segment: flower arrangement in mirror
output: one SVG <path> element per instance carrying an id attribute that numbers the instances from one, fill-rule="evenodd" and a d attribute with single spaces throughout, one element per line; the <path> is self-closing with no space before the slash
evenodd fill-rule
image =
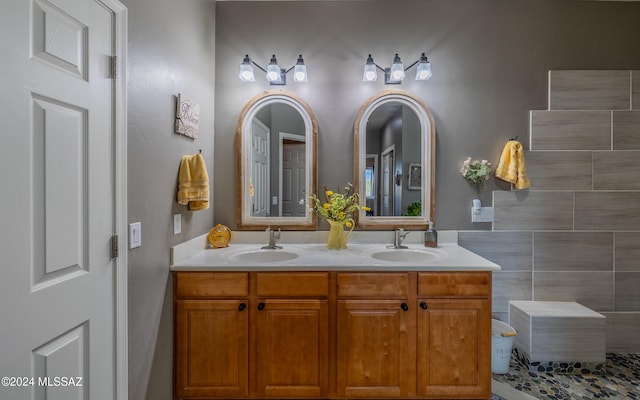
<path id="1" fill-rule="evenodd" d="M 463 161 L 460 171 L 463 177 L 475 184 L 478 191 L 483 191 L 486 181 L 489 179 L 489 175 L 492 170 L 491 167 L 491 163 L 487 160 L 474 160 L 470 157 L 467 157 L 465 161 Z"/>
<path id="2" fill-rule="evenodd" d="M 360 209 L 367 211 L 371 208 L 359 204 L 359 194 L 353 190 L 353 186 L 350 182 L 345 188 L 345 193 L 339 193 L 329 190 L 324 186 L 323 199 L 319 199 L 314 193 L 310 197 L 311 205 L 310 209 L 325 219 L 329 223 L 330 227 L 327 243 L 329 249 L 342 249 L 346 248 L 346 241 L 349 235 L 354 228 L 355 223 L 352 217 L 353 212 Z M 349 231 L 345 231 L 345 226 Z"/>

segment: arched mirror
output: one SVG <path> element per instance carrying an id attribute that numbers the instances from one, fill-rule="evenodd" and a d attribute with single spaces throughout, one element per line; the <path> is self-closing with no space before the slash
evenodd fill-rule
<path id="1" fill-rule="evenodd" d="M 435 166 L 435 126 L 433 117 L 422 100 L 405 91 L 397 90 L 388 90 L 373 96 L 367 100 L 359 110 L 354 127 L 355 171 L 354 180 L 362 201 L 372 210 L 359 212 L 357 226 L 362 229 L 392 229 L 397 227 L 423 229 L 435 218 L 434 170 Z"/>
<path id="2" fill-rule="evenodd" d="M 317 220 L 304 202 L 310 194 L 315 193 L 317 170 L 317 122 L 309 105 L 296 95 L 285 91 L 273 90 L 261 93 L 250 100 L 243 109 L 239 118 L 237 130 L 237 173 L 238 206 L 237 211 L 238 229 L 249 230 L 261 230 L 267 227 L 286 229 L 307 230 L 316 230 Z"/>

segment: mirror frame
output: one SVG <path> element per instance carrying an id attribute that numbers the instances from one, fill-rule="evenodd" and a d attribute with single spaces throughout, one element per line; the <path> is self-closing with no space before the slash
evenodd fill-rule
<path id="1" fill-rule="evenodd" d="M 299 113 L 305 124 L 307 178 L 306 183 L 306 201 L 309 195 L 316 192 L 317 182 L 317 141 L 318 127 L 316 117 L 308 104 L 301 98 L 295 94 L 282 90 L 268 90 L 255 96 L 246 103 L 239 116 L 236 134 L 237 207 L 236 212 L 237 230 L 263 230 L 269 227 L 285 230 L 317 230 L 317 219 L 314 213 L 307 210 L 305 217 L 252 217 L 248 211 L 250 206 L 248 190 L 249 186 L 250 170 L 250 157 L 243 156 L 251 147 L 251 137 L 250 133 L 252 121 L 259 109 L 263 106 L 275 103 L 283 103 L 292 107 Z"/>
<path id="2" fill-rule="evenodd" d="M 356 226 L 363 230 L 404 228 L 421 229 L 427 229 L 429 221 L 435 222 L 435 146 L 436 138 L 434 117 L 423 101 L 409 92 L 402 90 L 385 90 L 370 97 L 361 107 L 357 115 L 354 126 L 354 184 L 357 189 L 361 199 L 365 198 L 365 189 L 364 174 L 366 166 L 366 126 L 370 116 L 379 105 L 389 102 L 399 102 L 407 106 L 415 112 L 420 122 L 422 133 L 421 137 L 422 159 L 421 178 L 422 186 L 421 201 L 423 205 L 421 216 L 366 216 L 362 210 L 356 213 Z M 408 171 L 403 171 L 403 182 L 405 179 Z M 423 168 L 427 164 L 429 168 Z"/>

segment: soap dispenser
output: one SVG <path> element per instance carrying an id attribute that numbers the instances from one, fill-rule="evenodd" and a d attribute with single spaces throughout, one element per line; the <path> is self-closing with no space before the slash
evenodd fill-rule
<path id="1" fill-rule="evenodd" d="M 437 232 L 433 227 L 433 222 L 429 220 L 429 226 L 424 235 L 424 243 L 425 247 L 430 247 L 435 248 L 438 246 L 437 239 Z"/>

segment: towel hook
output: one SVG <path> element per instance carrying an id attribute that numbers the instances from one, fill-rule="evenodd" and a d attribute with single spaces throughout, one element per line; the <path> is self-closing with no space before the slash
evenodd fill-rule
<path id="1" fill-rule="evenodd" d="M 510 141 L 517 140 L 518 140 L 518 135 L 516 135 L 515 138 L 513 137 L 509 139 Z"/>

